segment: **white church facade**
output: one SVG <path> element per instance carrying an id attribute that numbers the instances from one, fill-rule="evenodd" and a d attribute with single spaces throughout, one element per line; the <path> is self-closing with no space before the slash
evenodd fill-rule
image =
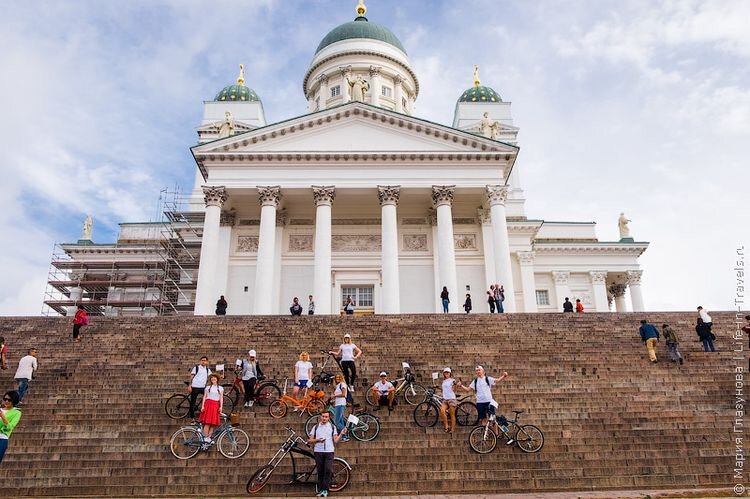
<path id="1" fill-rule="evenodd" d="M 459 95 L 452 124 L 446 125 L 423 120 L 413 113 L 421 85 L 399 40 L 387 28 L 368 21 L 361 1 L 356 19 L 333 29 L 321 42 L 303 78 L 302 89 L 309 105 L 304 114 L 282 122 L 267 123 L 260 97 L 245 84 L 242 69 L 237 84 L 224 88 L 213 101 L 205 102 L 198 144 L 191 149 L 197 165 L 195 183 L 187 207 L 173 217 L 170 235 L 184 233 L 185 247 L 193 246 L 194 266 L 185 265 L 174 275 L 155 265 L 149 298 L 155 304 L 168 299 L 163 280 L 176 280 L 175 311 L 213 314 L 218 296 L 226 296 L 229 314 L 288 314 L 293 296 L 307 309 L 308 296 L 313 295 L 316 314 L 340 314 L 347 296 L 352 295 L 357 313 L 432 313 L 441 311 L 440 293 L 444 286 L 450 292 L 450 312 L 461 312 L 466 294 L 471 294 L 475 313 L 488 311 L 486 293 L 493 282 L 505 286 L 505 312 L 560 312 L 563 298 L 580 299 L 587 311 L 644 310 L 638 259 L 649 244 L 631 239 L 623 216 L 619 241 L 598 241 L 594 222 L 549 221 L 527 216 L 515 127 L 510 104 L 491 88 L 480 83 L 476 68 L 474 85 Z M 148 285 L 123 277 L 95 295 L 85 287 L 111 262 L 148 260 L 168 246 L 156 244 L 160 232 L 151 224 L 122 224 L 118 244 L 98 245 L 85 240 L 65 246 L 68 277 L 59 287 L 67 299 L 57 302 L 56 311 L 84 300 L 99 300 L 101 313 L 134 313 L 140 306 L 116 298 L 147 290 Z M 125 251 L 141 245 L 144 253 Z"/>

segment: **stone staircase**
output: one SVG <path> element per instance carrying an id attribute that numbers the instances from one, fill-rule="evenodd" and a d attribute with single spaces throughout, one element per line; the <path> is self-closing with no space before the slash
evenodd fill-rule
<path id="1" fill-rule="evenodd" d="M 285 424 L 301 431 L 305 420 L 295 414 L 274 421 L 263 408 L 242 409 L 240 425 L 252 436 L 250 452 L 236 461 L 224 459 L 215 449 L 187 461 L 175 460 L 168 448 L 168 438 L 181 424 L 166 417 L 163 406 L 168 396 L 183 389 L 187 373 L 204 353 L 213 364 L 232 361 L 252 347 L 257 350 L 265 372 L 278 380 L 291 375 L 299 351 L 309 350 L 314 362 L 320 362 L 319 350 L 335 349 L 346 331 L 365 352 L 358 364 L 357 401 L 382 368 L 395 375 L 406 360 L 422 383 L 430 384 L 430 373 L 449 365 L 466 383 L 473 378 L 473 366 L 480 362 L 492 376 L 506 370 L 510 375 L 495 392 L 504 414 L 517 407 L 525 410 L 521 420 L 541 427 L 546 435 L 543 451 L 534 455 L 499 446 L 491 455 L 473 454 L 467 440 L 469 429 L 459 427 L 454 435 L 446 436 L 439 426 L 425 429 L 414 426 L 410 405 L 400 404 L 392 414 L 380 411 L 382 434 L 373 442 L 341 444 L 337 452 L 354 466 L 347 495 L 469 494 L 532 491 L 573 491 L 646 488 L 657 489 L 728 488 L 733 485 L 734 451 L 734 370 L 733 349 L 734 313 L 713 313 L 718 354 L 703 353 L 693 329 L 694 313 L 648 313 L 654 324 L 670 323 L 679 334 L 685 365 L 668 363 L 663 342 L 659 344 L 660 363 L 651 365 L 636 332 L 641 314 L 588 314 L 422 315 L 351 317 L 248 317 L 94 318 L 81 343 L 72 343 L 68 318 L 1 318 L 0 332 L 9 348 L 9 369 L 0 374 L 3 389 L 15 388 L 12 377 L 18 360 L 32 344 L 39 349 L 39 372 L 26 397 L 21 423 L 14 432 L 0 474 L 4 496 L 191 496 L 242 496 L 249 476 L 272 456 L 286 437 Z M 262 493 L 269 495 L 314 495 L 312 486 L 288 485 L 291 467 L 287 458 Z"/>

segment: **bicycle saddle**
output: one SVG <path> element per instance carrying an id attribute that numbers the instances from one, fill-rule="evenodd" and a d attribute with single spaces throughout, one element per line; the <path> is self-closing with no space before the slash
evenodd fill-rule
<path id="1" fill-rule="evenodd" d="M 514 410 L 511 412 L 517 413 L 515 414 L 520 414 L 524 413 L 524 410 Z"/>

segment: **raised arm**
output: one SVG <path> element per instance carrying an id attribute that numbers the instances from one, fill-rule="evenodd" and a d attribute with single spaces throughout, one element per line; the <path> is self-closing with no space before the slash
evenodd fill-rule
<path id="1" fill-rule="evenodd" d="M 362 354 L 362 350 L 359 347 L 355 346 L 354 350 L 355 356 L 354 354 L 354 359 L 358 359 Z"/>

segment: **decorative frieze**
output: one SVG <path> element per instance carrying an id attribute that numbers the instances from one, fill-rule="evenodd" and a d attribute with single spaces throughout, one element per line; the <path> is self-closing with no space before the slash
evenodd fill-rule
<path id="1" fill-rule="evenodd" d="M 476 235 L 474 234 L 454 234 L 454 245 L 455 249 L 460 250 L 474 250 L 477 248 Z"/>
<path id="2" fill-rule="evenodd" d="M 487 198 L 488 204 L 491 206 L 500 204 L 504 206 L 507 200 L 508 192 L 508 187 L 503 185 L 487 185 L 485 193 Z"/>
<path id="3" fill-rule="evenodd" d="M 289 236 L 288 251 L 291 253 L 308 253 L 313 251 L 313 234 L 292 234 Z"/>
<path id="4" fill-rule="evenodd" d="M 367 234 L 363 235 L 332 235 L 331 242 L 332 251 L 337 252 L 377 252 L 381 251 L 381 236 L 373 234 Z"/>
<path id="5" fill-rule="evenodd" d="M 419 218 L 402 218 L 401 223 L 403 225 L 428 225 L 429 223 L 426 217 L 421 217 Z"/>
<path id="6" fill-rule="evenodd" d="M 260 220 L 258 219 L 240 219 L 238 223 L 238 226 L 259 226 L 260 224 Z"/>
<path id="7" fill-rule="evenodd" d="M 477 219 L 475 218 L 463 217 L 459 218 L 453 218 L 453 224 L 456 225 L 476 225 L 477 223 Z"/>
<path id="8" fill-rule="evenodd" d="M 570 277 L 570 272 L 568 271 L 553 271 L 552 273 L 555 283 L 555 284 L 559 284 L 563 285 L 567 284 Z"/>
<path id="9" fill-rule="evenodd" d="M 428 252 L 427 239 L 427 234 L 403 234 L 403 248 L 405 252 Z"/>
<path id="10" fill-rule="evenodd" d="M 432 197 L 433 203 L 435 207 L 442 205 L 452 205 L 454 192 L 455 190 L 455 185 L 444 185 L 440 186 L 436 185 L 432 185 Z"/>
<path id="11" fill-rule="evenodd" d="M 227 192 L 225 186 L 202 186 L 202 190 L 204 194 L 204 200 L 207 207 L 212 206 L 217 206 L 221 209 L 228 198 Z"/>
<path id="12" fill-rule="evenodd" d="M 238 236 L 236 250 L 237 253 L 257 253 L 259 241 L 259 235 L 251 235 L 249 236 Z"/>
<path id="13" fill-rule="evenodd" d="M 316 206 L 321 205 L 331 205 L 335 197 L 335 186 L 312 186 L 314 201 Z"/>
<path id="14" fill-rule="evenodd" d="M 592 271 L 590 272 L 589 273 L 590 277 L 593 284 L 605 284 L 606 282 L 607 271 Z"/>
<path id="15" fill-rule="evenodd" d="M 358 225 L 356 226 L 364 225 L 380 225 L 382 221 L 378 218 L 361 218 L 357 219 L 332 219 L 332 225 L 336 225 L 340 226 L 345 225 Z"/>
<path id="16" fill-rule="evenodd" d="M 259 197 L 259 204 L 262 206 L 270 206 L 277 207 L 281 200 L 282 196 L 280 190 L 280 186 L 257 186 Z"/>
<path id="17" fill-rule="evenodd" d="M 532 251 L 517 251 L 516 254 L 518 258 L 520 265 L 533 265 L 534 261 L 535 253 Z"/>
<path id="18" fill-rule="evenodd" d="M 388 204 L 398 205 L 400 194 L 400 186 L 382 186 L 378 185 L 378 195 L 379 201 L 381 206 Z"/>
<path id="19" fill-rule="evenodd" d="M 312 219 L 301 219 L 295 218 L 290 220 L 289 225 L 304 226 L 309 226 L 314 225 L 314 220 Z"/>

